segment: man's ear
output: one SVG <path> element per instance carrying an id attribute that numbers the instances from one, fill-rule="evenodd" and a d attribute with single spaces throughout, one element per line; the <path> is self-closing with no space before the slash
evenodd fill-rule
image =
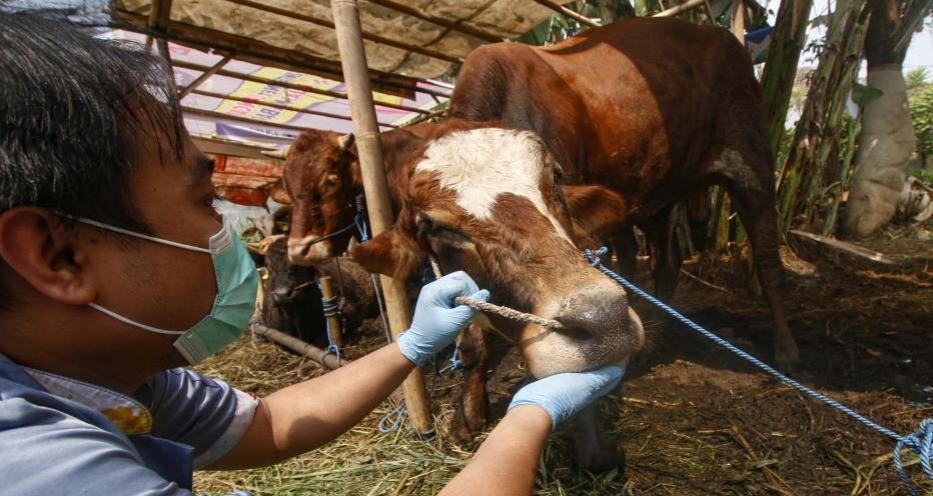
<path id="1" fill-rule="evenodd" d="M 575 236 L 600 237 L 618 230 L 623 226 L 628 206 L 626 201 L 617 193 L 602 186 L 562 186 L 561 189 L 567 203 L 570 216 L 574 226 Z"/>
<path id="2" fill-rule="evenodd" d="M 24 206 L 10 209 L 0 213 L 0 258 L 32 288 L 48 297 L 70 304 L 83 305 L 93 301 L 96 297 L 96 288 L 83 269 L 87 261 L 85 252 L 78 248 L 78 232 L 66 226 L 58 216 L 43 208 Z"/>

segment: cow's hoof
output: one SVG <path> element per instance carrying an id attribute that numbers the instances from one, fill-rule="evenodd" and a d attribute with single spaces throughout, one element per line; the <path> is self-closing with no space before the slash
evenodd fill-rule
<path id="1" fill-rule="evenodd" d="M 792 346 L 788 346 L 778 347 L 775 352 L 775 363 L 777 367 L 781 372 L 789 374 L 797 371 L 800 362 L 798 349 L 795 343 L 792 343 Z"/>
<path id="2" fill-rule="evenodd" d="M 615 443 L 608 440 L 600 440 L 597 446 L 584 446 L 579 443 L 575 443 L 575 454 L 576 466 L 578 470 L 594 473 L 603 473 L 614 469 L 618 470 L 619 474 L 623 474 L 625 470 L 625 459 L 624 452 Z"/>

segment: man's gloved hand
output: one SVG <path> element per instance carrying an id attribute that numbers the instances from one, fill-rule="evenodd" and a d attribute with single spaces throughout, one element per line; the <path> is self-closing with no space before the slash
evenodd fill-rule
<path id="1" fill-rule="evenodd" d="M 474 281 L 462 270 L 447 275 L 424 286 L 419 296 L 410 328 L 398 336 L 396 342 L 403 355 L 418 366 L 422 366 L 439 351 L 452 343 L 461 329 L 466 325 L 476 312 L 473 308 L 463 305 L 455 305 L 454 298 L 458 296 L 466 296 L 483 301 L 487 301 L 490 293 L 486 290 L 480 290 Z"/>
<path id="2" fill-rule="evenodd" d="M 523 387 L 514 395 L 508 409 L 521 405 L 536 405 L 544 409 L 552 419 L 552 429 L 616 386 L 624 373 L 624 369 L 617 366 L 607 366 L 602 368 L 587 372 L 575 373 L 561 373 L 538 380 Z"/>

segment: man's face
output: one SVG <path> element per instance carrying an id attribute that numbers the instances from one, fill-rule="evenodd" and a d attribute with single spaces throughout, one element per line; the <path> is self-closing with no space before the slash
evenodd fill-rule
<path id="1" fill-rule="evenodd" d="M 111 235 L 94 228 L 83 228 L 87 236 L 93 237 L 101 256 L 95 256 L 92 268 L 99 280 L 96 303 L 138 322 L 167 330 L 184 331 L 195 324 L 210 312 L 217 290 L 211 255 L 128 237 Z M 154 143 L 148 143 L 143 147 L 140 165 L 130 178 L 131 198 L 150 227 L 152 236 L 207 249 L 209 238 L 222 228 L 221 219 L 212 206 L 216 194 L 210 179 L 213 163 L 195 148 L 189 137 L 184 134 L 185 149 L 180 161 L 170 152 L 171 146 L 163 142 L 161 148 Z M 178 336 L 155 334 L 124 325 L 123 335 L 135 345 L 150 348 L 169 366 L 180 365 L 185 362 L 171 345 Z"/>

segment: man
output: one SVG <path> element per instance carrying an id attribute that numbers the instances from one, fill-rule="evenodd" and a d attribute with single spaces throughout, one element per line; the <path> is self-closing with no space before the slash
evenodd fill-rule
<path id="1" fill-rule="evenodd" d="M 0 477 L 3 493 L 20 495 L 89 494 L 189 495 L 194 468 L 226 469 L 264 466 L 319 447 L 349 429 L 389 395 L 415 367 L 449 344 L 475 311 L 452 303 L 455 296 L 489 297 L 462 271 L 443 278 L 423 288 L 410 328 L 391 344 L 340 369 L 257 400 L 225 384 L 178 367 L 198 362 L 238 337 L 253 310 L 257 274 L 241 243 L 213 210 L 212 163 L 196 150 L 183 128 L 173 79 L 163 63 L 139 49 L 92 38 L 72 26 L 33 15 L 0 13 L 0 337 Z M 516 394 L 509 411 L 466 468 L 443 492 L 447 494 L 530 494 L 538 455 L 552 427 L 618 383 L 622 370 L 612 367 L 589 373 L 554 376 L 526 386 Z"/>

